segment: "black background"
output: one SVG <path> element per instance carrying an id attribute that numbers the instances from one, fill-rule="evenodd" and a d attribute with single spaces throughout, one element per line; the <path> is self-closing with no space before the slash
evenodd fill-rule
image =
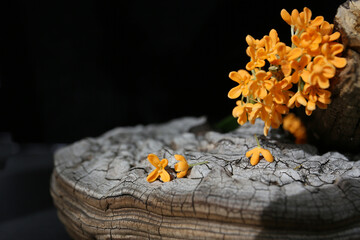
<path id="1" fill-rule="evenodd" d="M 245 36 L 249 34 L 256 38 L 261 38 L 274 28 L 278 31 L 281 40 L 289 45 L 290 27 L 279 17 L 282 7 L 290 12 L 294 7 L 300 10 L 307 5 L 315 16 L 322 15 L 331 23 L 341 1 L 305 1 L 245 1 L 185 0 L 159 1 L 139 0 L 127 1 L 44 1 L 9 0 L 0 2 L 0 223 L 0 239 L 69 239 L 57 217 L 49 192 L 49 181 L 52 169 L 52 156 L 59 143 L 68 143 L 90 136 L 95 137 L 117 126 L 158 123 L 185 116 L 207 116 L 210 122 L 216 122 L 231 114 L 235 101 L 227 98 L 227 92 L 236 84 L 228 78 L 228 72 L 246 67 L 247 60 Z"/>

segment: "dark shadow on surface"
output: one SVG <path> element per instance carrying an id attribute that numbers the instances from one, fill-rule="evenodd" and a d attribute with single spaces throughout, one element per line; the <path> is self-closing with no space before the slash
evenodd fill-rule
<path id="1" fill-rule="evenodd" d="M 270 239 L 317 239 L 352 240 L 359 239 L 360 225 L 360 179 L 346 179 L 325 187 L 315 188 L 313 192 L 304 190 L 286 199 L 283 197 L 277 199 L 269 204 L 262 214 L 261 225 L 263 228 L 256 238 L 257 240 Z M 301 206 L 304 211 L 300 211 L 295 206 Z M 356 229 L 357 233 L 351 233 L 351 229 Z"/>

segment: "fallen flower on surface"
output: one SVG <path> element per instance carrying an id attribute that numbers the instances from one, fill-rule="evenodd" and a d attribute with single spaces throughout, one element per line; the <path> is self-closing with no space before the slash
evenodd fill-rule
<path id="1" fill-rule="evenodd" d="M 255 138 L 257 142 L 258 146 L 246 152 L 246 157 L 250 158 L 250 161 L 251 165 L 257 165 L 260 159 L 260 153 L 265 159 L 265 160 L 269 162 L 273 162 L 273 157 L 269 150 L 262 148 L 261 147 L 258 139 L 256 135 L 254 135 Z"/>
<path id="2" fill-rule="evenodd" d="M 174 165 L 174 168 L 177 173 L 177 178 L 183 178 L 187 173 L 189 168 L 193 167 L 194 166 L 208 163 L 207 161 L 203 162 L 196 163 L 192 164 L 188 164 L 184 156 L 180 155 L 174 155 L 175 159 L 179 161 L 179 162 Z"/>
<path id="3" fill-rule="evenodd" d="M 160 161 L 158 157 L 154 154 L 149 154 L 148 157 L 149 162 L 153 165 L 156 169 L 151 172 L 147 177 L 147 181 L 149 182 L 153 182 L 154 181 L 160 176 L 160 179 L 164 182 L 168 182 L 170 181 L 170 177 L 169 173 L 165 170 L 165 168 L 168 164 L 168 160 L 167 159 L 163 159 Z"/>
<path id="4" fill-rule="evenodd" d="M 179 161 L 179 162 L 174 165 L 174 168 L 177 173 L 177 178 L 181 178 L 185 176 L 186 176 L 187 172 L 189 168 L 189 166 L 184 156 L 180 155 L 174 155 L 175 159 Z"/>

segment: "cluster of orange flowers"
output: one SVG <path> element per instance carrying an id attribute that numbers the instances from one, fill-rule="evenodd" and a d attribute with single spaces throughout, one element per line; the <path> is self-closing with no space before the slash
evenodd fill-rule
<path id="1" fill-rule="evenodd" d="M 325 109 L 330 102 L 331 93 L 327 89 L 330 85 L 329 79 L 333 78 L 337 68 L 343 68 L 346 64 L 346 59 L 336 56 L 343 51 L 343 45 L 335 42 L 340 36 L 339 32 L 333 32 L 333 24 L 327 23 L 321 15 L 311 20 L 312 12 L 306 6 L 300 14 L 295 8 L 290 15 L 284 8 L 281 12 L 282 19 L 290 25 L 292 35 L 291 39 L 292 43 L 291 48 L 280 41 L 276 30 L 272 29 L 269 34 L 258 40 L 249 35 L 246 37 L 247 47 L 246 52 L 250 59 L 246 66 L 246 70 L 233 71 L 228 76 L 239 85 L 229 90 L 228 97 L 232 99 L 241 98 L 237 101 L 237 105 L 233 110 L 233 116 L 237 118 L 240 125 L 248 121 L 253 124 L 258 117 L 265 122 L 264 135 L 267 136 L 270 127 L 277 128 L 283 123 L 282 115 L 287 114 L 290 108 L 304 106 L 306 114 L 310 115 L 317 107 Z M 293 90 L 293 85 L 297 85 L 297 89 Z M 268 67 L 267 72 L 264 66 Z"/>
<path id="2" fill-rule="evenodd" d="M 168 164 L 168 160 L 164 158 L 160 162 L 160 159 L 154 154 L 149 154 L 148 156 L 148 160 L 155 168 L 147 177 L 147 181 L 149 182 L 153 182 L 160 177 L 161 181 L 165 182 L 169 182 L 171 180 L 171 176 L 170 175 L 165 168 L 166 168 Z M 189 169 L 190 168 L 194 166 L 204 164 L 209 162 L 203 162 L 191 164 L 188 164 L 184 156 L 180 155 L 174 155 L 174 158 L 179 161 L 179 162 L 174 165 L 174 169 L 177 174 L 177 178 L 182 178 L 186 176 Z"/>

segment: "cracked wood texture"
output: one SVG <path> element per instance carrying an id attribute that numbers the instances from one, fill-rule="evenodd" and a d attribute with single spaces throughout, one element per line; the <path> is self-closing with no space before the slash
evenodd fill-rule
<path id="1" fill-rule="evenodd" d="M 345 49 L 342 57 L 346 57 L 348 62 L 347 66 L 339 71 L 337 76 L 332 83 L 332 102 L 327 109 L 316 109 L 310 118 L 304 115 L 303 120 L 307 122 L 308 135 L 319 145 L 321 144 L 323 149 L 336 149 L 344 151 L 349 151 L 356 152 L 360 147 L 360 1 L 355 0 L 346 2 L 339 7 L 335 19 L 335 27 L 341 34 L 341 41 L 344 45 Z"/>
<path id="2" fill-rule="evenodd" d="M 258 121 L 254 125 L 246 124 L 233 132 L 225 134 L 209 131 L 201 131 L 201 127 L 205 122 L 205 118 L 183 118 L 159 125 L 140 126 L 118 128 L 106 133 L 98 138 L 87 138 L 57 151 L 55 155 L 55 166 L 51 181 L 51 193 L 60 218 L 70 235 L 75 239 L 299 239 L 360 239 L 360 156 L 351 159 L 337 152 L 330 152 L 319 155 L 315 147 L 308 145 L 296 145 L 286 141 L 280 133 L 271 130 L 268 138 L 260 138 L 261 145 L 271 151 L 274 156 L 274 163 L 269 163 L 262 159 L 258 165 L 252 167 L 245 155 L 246 151 L 257 146 L 253 134 L 262 135 L 263 123 Z M 193 167 L 186 178 L 176 179 L 163 184 L 160 180 L 150 183 L 146 182 L 146 176 L 154 169 L 147 159 L 149 152 L 169 160 L 169 165 L 172 169 L 175 163 L 174 154 L 183 154 L 190 163 L 209 161 L 205 164 Z"/>

